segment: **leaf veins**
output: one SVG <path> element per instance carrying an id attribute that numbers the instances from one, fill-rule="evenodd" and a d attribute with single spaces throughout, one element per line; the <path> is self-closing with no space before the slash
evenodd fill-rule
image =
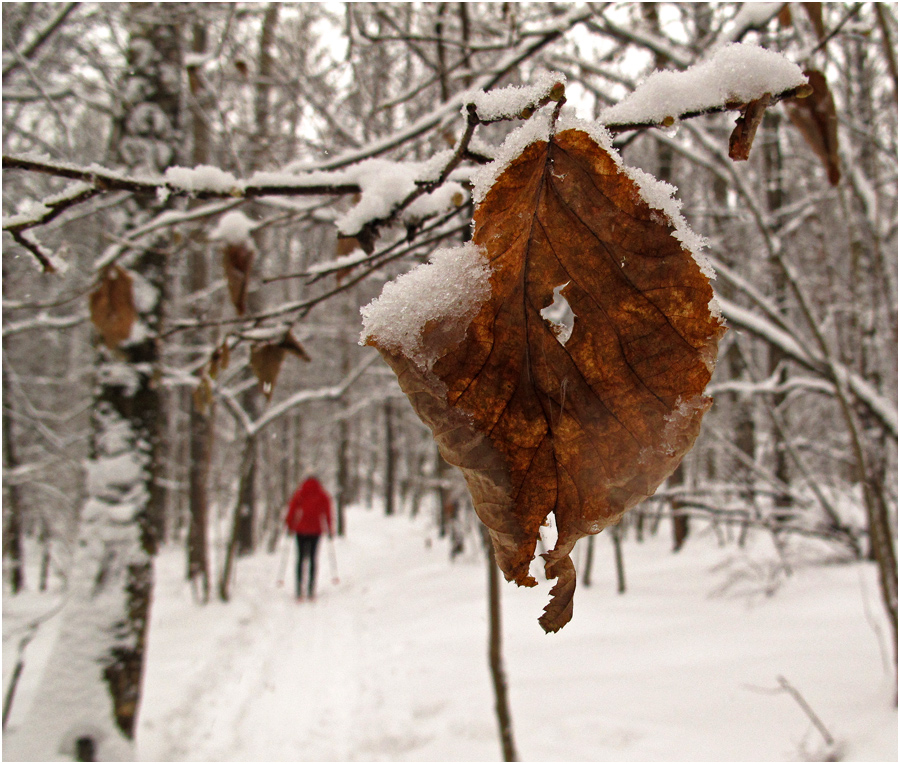
<path id="1" fill-rule="evenodd" d="M 713 290 L 693 257 L 674 236 L 671 221 L 643 199 L 637 186 L 594 139 L 581 130 L 565 130 L 544 141 L 532 142 L 502 173 L 475 211 L 474 242 L 482 247 L 491 265 L 491 294 L 470 324 L 463 340 L 445 350 L 427 373 L 404 358 L 380 348 L 422 419 L 431 426 L 444 458 L 464 471 L 477 513 L 490 531 L 498 563 L 508 579 L 532 587 L 536 582 L 528 572 L 541 526 L 552 512 L 559 532 L 555 548 L 544 555 L 546 576 L 558 579 L 540 622 L 545 631 L 558 631 L 571 617 L 576 575 L 569 554 L 577 540 L 619 521 L 626 510 L 651 495 L 691 448 L 711 399 L 704 396 L 723 328 L 709 308 Z M 544 312 L 557 296 L 562 296 L 575 316 L 568 339 Z M 441 328 L 432 321 L 423 332 L 433 335 Z"/>

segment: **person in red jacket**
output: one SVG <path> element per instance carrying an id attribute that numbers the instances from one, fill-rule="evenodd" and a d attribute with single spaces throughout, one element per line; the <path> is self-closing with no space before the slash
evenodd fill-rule
<path id="1" fill-rule="evenodd" d="M 296 593 L 298 599 L 303 599 L 303 572 L 304 562 L 308 560 L 309 574 L 306 593 L 310 599 L 314 599 L 315 587 L 317 546 L 322 533 L 327 532 L 331 538 L 333 531 L 331 503 L 330 497 L 317 479 L 311 475 L 300 486 L 291 499 L 285 521 L 288 530 L 296 535 L 298 553 L 296 575 Z"/>

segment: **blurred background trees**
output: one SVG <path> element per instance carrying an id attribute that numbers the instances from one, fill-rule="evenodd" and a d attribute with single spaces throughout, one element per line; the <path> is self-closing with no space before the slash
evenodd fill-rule
<path id="1" fill-rule="evenodd" d="M 784 553 L 780 575 L 790 574 L 796 539 L 816 538 L 833 558 L 875 558 L 896 646 L 897 127 L 896 6 L 889 4 L 596 3 L 586 7 L 552 3 L 158 4 L 3 4 L 3 152 L 86 167 L 94 164 L 123 172 L 205 164 L 233 173 L 352 167 L 364 159 L 425 160 L 453 145 L 464 128 L 459 96 L 469 87 L 527 83 L 540 70 L 566 74 L 568 104 L 584 118 L 595 119 L 656 68 L 685 69 L 725 42 L 748 41 L 781 52 L 813 74 L 814 96 L 769 109 L 748 162 L 732 163 L 726 150 L 734 113 L 701 116 L 667 128 L 624 131 L 616 139 L 625 160 L 677 186 L 689 224 L 708 239 L 728 332 L 711 389 L 717 400 L 696 446 L 659 494 L 630 515 L 615 539 L 666 530 L 683 554 L 696 523 L 716 528 L 724 543 L 741 544 L 749 533 L 767 533 Z M 317 472 L 338 499 L 340 533 L 353 533 L 342 509 L 356 502 L 390 513 L 429 512 L 458 548 L 477 540 L 463 490 L 400 393 L 391 372 L 358 345 L 359 307 L 442 243 L 468 238 L 471 204 L 414 224 L 385 226 L 375 238 L 339 237 L 333 221 L 356 202 L 352 194 L 224 200 L 162 199 L 111 190 L 16 238 L 5 225 L 3 252 L 4 591 L 73 584 L 73 553 L 92 487 L 90 465 L 98 453 L 98 414 L 124 364 L 137 369 L 158 414 L 130 410 L 151 429 L 131 441 L 149 460 L 141 469 L 146 492 L 136 509 L 148 554 L 156 543 L 182 544 L 198 600 L 227 595 L 237 557 L 275 546 L 285 501 L 305 471 Z M 115 261 L 137 276 L 137 295 L 157 294 L 159 307 L 139 306 L 146 356 L 104 349 L 89 322 L 88 297 Z M 236 316 L 222 264 L 221 220 L 235 211 L 245 215 L 249 248 L 255 249 L 244 316 Z M 3 187 L 6 220 L 71 187 L 67 179 L 5 169 Z M 287 354 L 270 399 L 259 391 L 250 349 L 283 338 L 290 330 L 311 361 Z M 487 160 L 514 123 L 481 127 L 465 167 Z M 67 266 L 55 275 L 35 269 L 35 247 Z"/>

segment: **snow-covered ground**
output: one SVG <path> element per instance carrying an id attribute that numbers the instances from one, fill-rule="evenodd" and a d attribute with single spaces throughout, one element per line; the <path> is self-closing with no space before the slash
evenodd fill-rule
<path id="1" fill-rule="evenodd" d="M 897 761 L 897 717 L 888 636 L 873 569 L 869 564 L 799 566 L 787 579 L 774 575 L 776 554 L 762 534 L 749 552 L 718 545 L 715 534 L 695 522 L 694 535 L 680 554 L 670 553 L 668 529 L 642 543 L 624 543 L 628 593 L 617 595 L 610 539 L 597 538 L 593 587 L 578 587 L 574 620 L 556 635 L 545 635 L 535 621 L 547 599 L 547 583 L 534 590 L 503 587 L 504 645 L 515 738 L 522 760 L 663 761 L 771 761 L 823 757 L 824 739 L 792 696 L 778 688 L 782 676 L 802 694 L 837 742 L 837 754 L 846 761 Z M 164 761 L 498 760 L 500 752 L 487 659 L 486 569 L 471 537 L 469 552 L 453 561 L 427 521 L 355 508 L 348 513 L 348 537 L 335 541 L 340 582 L 334 583 L 327 547 L 320 549 L 320 596 L 315 603 L 295 603 L 291 586 L 278 587 L 281 553 L 239 561 L 233 602 L 196 606 L 183 579 L 184 553 L 175 547 L 160 554 L 138 740 L 141 759 Z M 12 732 L 28 705 L 40 660 L 54 634 L 52 618 L 32 643 L 7 731 Z M 17 625 L 40 606 L 32 595 L 4 598 L 4 688 L 13 669 Z"/>

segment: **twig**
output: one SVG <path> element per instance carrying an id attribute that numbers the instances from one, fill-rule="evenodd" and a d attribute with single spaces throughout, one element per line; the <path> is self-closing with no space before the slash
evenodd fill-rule
<path id="1" fill-rule="evenodd" d="M 92 184 L 98 191 L 123 190 L 138 194 L 150 194 L 167 193 L 172 196 L 178 196 L 196 199 L 219 199 L 236 198 L 247 199 L 265 196 L 301 196 L 344 195 L 360 193 L 359 184 L 342 182 L 330 183 L 324 182 L 312 183 L 303 181 L 303 175 L 297 175 L 297 182 L 260 184 L 236 182 L 235 187 L 226 189 L 202 189 L 194 190 L 181 186 L 162 177 L 143 179 L 99 168 L 88 168 L 62 163 L 45 162 L 21 156 L 2 155 L 2 169 L 20 169 L 83 181 Z"/>
<path id="2" fill-rule="evenodd" d="M 777 679 L 781 689 L 791 695 L 806 714 L 810 720 L 820 733 L 828 746 L 832 748 L 835 744 L 835 740 L 832 736 L 827 728 L 800 692 L 782 676 L 778 676 Z"/>
<path id="3" fill-rule="evenodd" d="M 43 44 L 47 41 L 68 16 L 80 3 L 75 2 L 67 4 L 53 17 L 47 23 L 24 48 L 15 51 L 14 58 L 3 66 L 2 75 L 4 79 L 25 60 L 32 58 Z"/>
<path id="4" fill-rule="evenodd" d="M 824 37 L 816 47 L 811 51 L 811 55 L 824 48 L 825 45 L 834 37 L 839 33 L 846 23 L 856 15 L 863 6 L 863 2 L 857 2 L 848 12 L 845 16 L 828 35 Z"/>

